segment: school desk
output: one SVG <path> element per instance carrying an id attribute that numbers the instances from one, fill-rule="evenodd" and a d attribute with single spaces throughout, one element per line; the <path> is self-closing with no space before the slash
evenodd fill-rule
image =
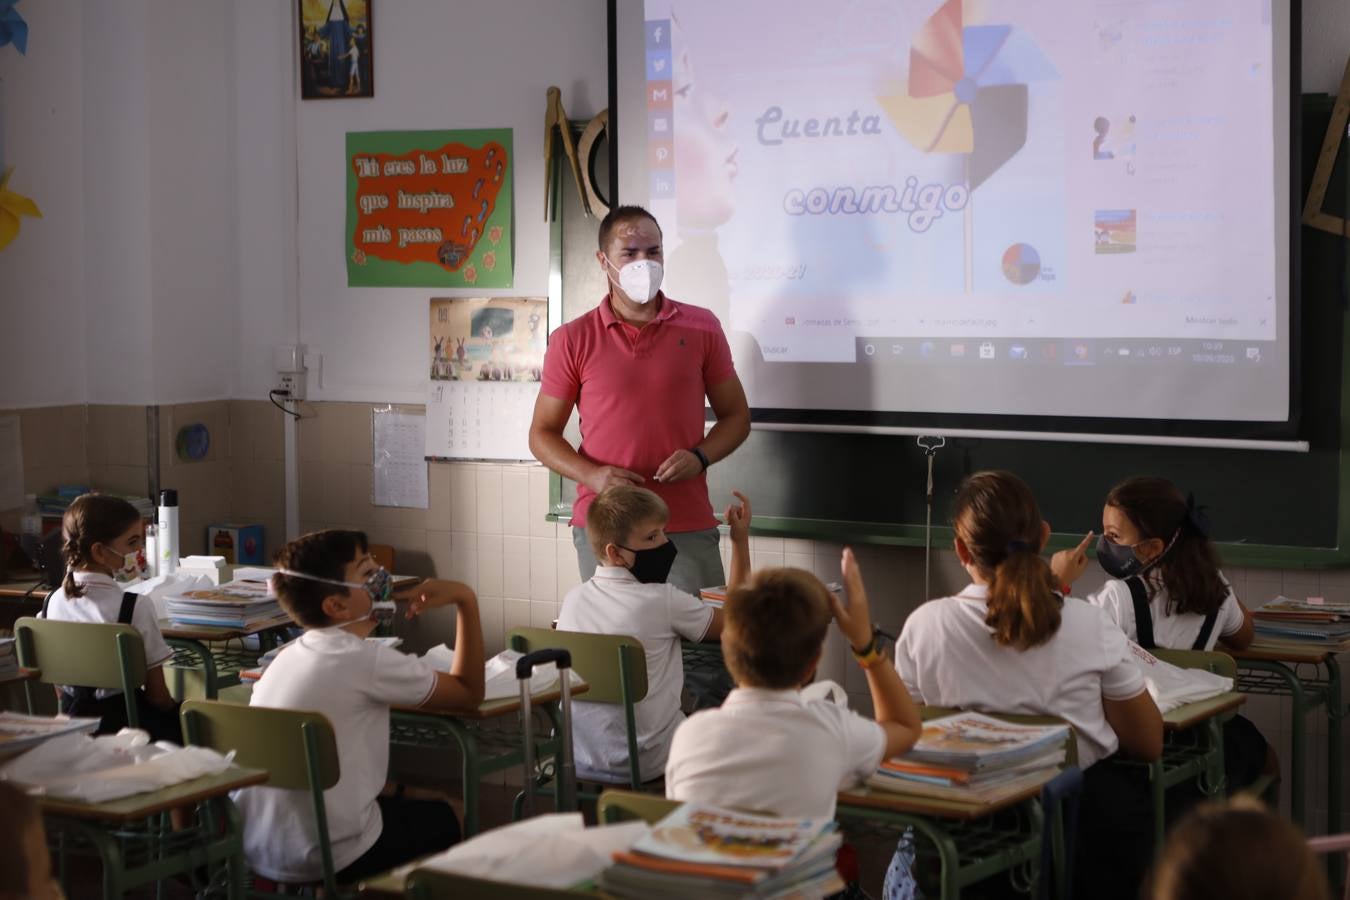
<path id="1" fill-rule="evenodd" d="M 1313 646 L 1303 649 L 1262 649 L 1259 642 L 1242 651 L 1229 651 L 1238 664 L 1237 689 L 1243 693 L 1290 697 L 1290 817 L 1301 826 L 1305 825 L 1306 715 L 1319 706 L 1325 706 L 1327 715 L 1327 834 L 1340 834 L 1342 826 L 1342 723 L 1347 712 L 1343 705 L 1339 665 L 1335 653 Z M 1342 878 L 1337 857 L 1328 857 L 1333 885 Z"/>
<path id="2" fill-rule="evenodd" d="M 1155 847 L 1161 847 L 1165 836 L 1166 820 L 1165 794 L 1169 788 L 1194 781 L 1207 796 L 1222 796 L 1226 789 L 1222 722 L 1246 700 L 1238 692 L 1227 692 L 1208 699 L 1180 706 L 1163 715 L 1164 741 L 1162 756 L 1148 765 L 1150 788 L 1153 802 Z M 1143 765 L 1129 760 L 1120 759 L 1118 764 Z"/>
<path id="3" fill-rule="evenodd" d="M 204 698 L 216 700 L 220 689 L 240 683 L 239 672 L 257 665 L 258 656 L 274 645 L 281 630 L 294 624 L 284 613 L 243 628 L 205 625 L 174 624 L 171 620 L 161 619 L 159 623 L 162 635 L 174 653 L 169 665 L 173 672 L 172 692 L 180 699 L 184 699 L 186 670 L 202 670 Z M 255 650 L 245 647 L 242 640 L 255 634 L 259 639 L 259 648 Z"/>
<path id="4" fill-rule="evenodd" d="M 485 775 L 524 765 L 523 737 L 519 732 L 483 727 L 491 720 L 518 713 L 522 707 L 518 697 L 486 701 L 472 711 L 436 712 L 418 708 L 394 707 L 391 713 L 391 745 L 440 749 L 459 748 L 462 761 L 464 838 L 471 837 L 478 832 L 479 781 Z M 562 697 L 560 687 L 532 696 L 532 706 L 543 709 L 551 722 L 555 736 L 538 739 L 535 755 L 536 760 L 543 760 L 560 752 L 558 700 Z M 583 681 L 571 686 L 572 697 L 585 693 L 589 686 Z M 561 803 L 561 779 L 554 774 L 555 802 Z"/>
<path id="5" fill-rule="evenodd" d="M 962 888 L 1004 872 L 1024 892 L 1031 889 L 1037 881 L 1044 828 L 1044 813 L 1038 799 L 1045 784 L 1037 784 L 995 802 L 955 801 L 862 786 L 838 793 L 836 819 L 868 823 L 897 833 L 909 828 L 926 837 L 936 849 L 939 866 L 940 899 L 949 900 L 960 897 Z M 998 719 L 1027 724 L 1062 724 L 1059 719 L 989 713 Z M 956 713 L 956 709 L 923 706 L 919 708 L 924 721 Z M 1053 878 L 1061 888 L 1066 888 L 1067 876 L 1062 854 L 1056 854 Z M 1055 809 L 1057 832 L 1062 833 L 1061 810 Z M 915 849 L 922 854 L 926 849 L 916 840 Z"/>
<path id="6" fill-rule="evenodd" d="M 553 897 L 559 894 L 575 895 L 579 897 L 612 898 L 612 896 L 601 891 L 589 882 L 566 889 L 541 889 L 512 884 L 509 880 L 509 873 L 502 873 L 505 880 L 488 882 L 480 879 L 462 879 L 473 888 L 467 891 L 461 890 L 455 896 L 462 896 L 467 899 L 490 896 L 503 898 L 532 897 Z M 359 893 L 361 897 L 382 898 L 401 898 L 411 896 L 407 889 L 407 882 L 412 870 L 401 866 L 396 869 L 360 882 Z"/>
<path id="7" fill-rule="evenodd" d="M 228 898 L 240 900 L 244 897 L 244 860 L 239 813 L 227 795 L 235 789 L 266 782 L 267 771 L 234 766 L 225 771 L 161 789 L 100 803 L 91 803 L 38 797 L 50 834 L 59 839 L 59 876 L 70 897 L 65 850 L 70 842 L 92 846 L 102 860 L 104 898 L 118 897 L 137 886 L 151 884 L 178 874 L 190 874 L 203 865 L 225 863 L 228 873 Z M 166 828 L 159 814 L 185 806 L 196 806 L 196 822 L 177 832 Z"/>
<path id="8" fill-rule="evenodd" d="M 37 668 L 27 668 L 21 667 L 15 672 L 8 675 L 0 676 L 0 688 L 29 681 L 37 680 L 40 676 L 41 670 Z"/>

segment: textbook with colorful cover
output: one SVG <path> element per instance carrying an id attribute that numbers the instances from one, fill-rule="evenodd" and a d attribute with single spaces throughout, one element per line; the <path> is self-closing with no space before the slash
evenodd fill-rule
<path id="1" fill-rule="evenodd" d="M 843 888 L 833 865 L 841 839 L 829 819 L 789 819 L 749 814 L 697 804 L 684 804 L 658 823 L 628 851 L 614 853 L 614 864 L 602 873 L 598 882 L 604 890 L 625 897 L 657 898 L 668 897 L 757 897 L 822 896 Z"/>
<path id="2" fill-rule="evenodd" d="M 919 740 L 904 758 L 909 761 L 961 768 L 971 772 L 1012 766 L 1043 756 L 1050 750 L 1060 748 L 1068 736 L 1069 728 L 1066 724 L 1046 725 L 1032 725 L 1012 723 L 976 712 L 962 712 L 925 722 Z"/>

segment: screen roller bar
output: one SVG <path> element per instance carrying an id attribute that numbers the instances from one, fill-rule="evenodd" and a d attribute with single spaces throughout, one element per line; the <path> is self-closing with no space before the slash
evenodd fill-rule
<path id="1" fill-rule="evenodd" d="M 929 435 L 950 438 L 970 438 L 1033 441 L 1180 447 L 1306 453 L 1310 451 L 1310 442 L 1175 436 L 1082 433 L 1068 432 L 946 428 L 932 426 L 918 427 L 752 422 L 752 429 L 763 431 L 872 434 L 915 437 Z"/>

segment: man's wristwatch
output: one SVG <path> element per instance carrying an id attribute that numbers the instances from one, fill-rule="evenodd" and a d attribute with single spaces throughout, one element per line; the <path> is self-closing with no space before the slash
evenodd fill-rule
<path id="1" fill-rule="evenodd" d="M 692 447 L 689 452 L 690 452 L 696 456 L 702 466 L 702 470 L 706 472 L 710 465 L 710 461 L 704 452 L 699 447 Z"/>

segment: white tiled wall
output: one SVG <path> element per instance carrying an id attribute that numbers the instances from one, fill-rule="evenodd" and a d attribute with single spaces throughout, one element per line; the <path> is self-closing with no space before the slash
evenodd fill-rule
<path id="1" fill-rule="evenodd" d="M 476 463 L 434 463 L 429 466 L 430 508 L 424 511 L 384 510 L 370 506 L 370 407 L 362 404 L 317 403 L 317 423 L 328 417 L 338 422 L 301 424 L 302 530 L 335 526 L 364 528 L 374 541 L 395 545 L 400 571 L 454 578 L 469 583 L 480 595 L 488 652 L 501 650 L 506 632 L 521 626 L 547 626 L 556 616 L 562 596 L 579 581 L 570 528 L 547 522 L 549 475 L 543 467 Z M 854 548 L 862 567 L 876 624 L 897 633 L 909 612 L 924 599 L 924 551 L 920 548 L 859 545 Z M 1350 570 L 1320 571 L 1228 568 L 1225 573 L 1250 606 L 1282 593 L 1291 596 L 1321 595 L 1343 597 L 1350 593 Z M 826 581 L 839 581 L 840 543 L 756 536 L 751 543 L 753 567 L 792 565 L 811 571 Z M 1325 829 L 1325 718 L 1319 711 L 1309 721 L 1309 828 L 1316 833 Z M 870 710 L 870 701 L 860 669 L 850 663 L 844 642 L 832 631 L 819 674 L 845 684 L 856 708 Z M 1253 696 L 1244 711 L 1270 739 L 1287 765 L 1289 759 L 1288 700 Z M 938 548 L 932 556 L 930 595 L 943 596 L 958 592 L 967 579 L 952 550 Z M 1084 594 L 1100 586 L 1106 576 L 1093 564 L 1075 587 Z M 358 451 L 329 449 L 328 441 L 352 440 Z M 729 559 L 729 544 L 723 539 L 724 562 Z M 1288 809 L 1287 786 L 1281 807 Z M 359 442 L 353 430 L 365 431 Z"/>

